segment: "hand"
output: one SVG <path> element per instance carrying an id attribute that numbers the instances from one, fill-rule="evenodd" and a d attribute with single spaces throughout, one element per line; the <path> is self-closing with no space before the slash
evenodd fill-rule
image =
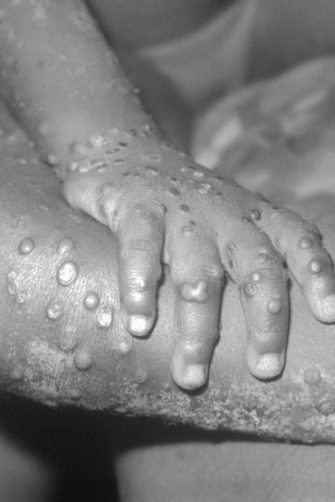
<path id="1" fill-rule="evenodd" d="M 289 304 L 286 265 L 292 275 L 302 288 L 310 308 L 316 318 L 327 323 L 335 321 L 335 280 L 332 262 L 322 244 L 318 230 L 294 213 L 287 210 L 274 208 L 263 198 L 191 162 L 185 157 L 149 138 L 143 139 L 128 133 L 116 131 L 111 139 L 87 152 L 72 165 L 64 184 L 64 194 L 71 205 L 86 212 L 99 221 L 109 226 L 118 239 L 119 274 L 122 316 L 125 327 L 133 336 L 146 336 L 152 329 L 157 313 L 157 293 L 162 274 L 162 264 L 167 264 L 176 296 L 176 339 L 171 364 L 171 374 L 177 384 L 186 389 L 197 389 L 206 383 L 213 349 L 218 337 L 222 294 L 226 278 L 233 280 L 239 288 L 247 326 L 247 361 L 250 372 L 259 379 L 268 379 L 278 376 L 284 368 L 289 318 Z"/>

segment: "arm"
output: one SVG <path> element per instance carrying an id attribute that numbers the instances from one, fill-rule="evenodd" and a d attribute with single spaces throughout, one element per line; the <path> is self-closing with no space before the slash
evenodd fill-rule
<path id="1" fill-rule="evenodd" d="M 192 395 L 183 393 L 170 382 L 167 355 L 172 351 L 174 332 L 173 320 L 174 300 L 169 279 L 162 288 L 159 305 L 159 320 L 151 337 L 145 341 L 131 338 L 122 327 L 119 308 L 115 238 L 105 228 L 84 215 L 75 212 L 61 199 L 59 183 L 52 173 L 39 163 L 26 138 L 6 117 L 7 131 L 2 138 L 2 169 L 0 175 L 1 199 L 1 255 L 0 268 L 2 292 L 0 306 L 1 331 L 0 344 L 1 388 L 52 405 L 72 405 L 120 414 L 154 416 L 211 429 L 222 428 L 298 440 L 333 442 L 335 437 L 333 415 L 335 411 L 334 372 L 335 343 L 333 327 L 320 324 L 309 314 L 300 291 L 294 284 L 291 291 L 292 311 L 288 361 L 284 375 L 280 380 L 262 383 L 252 378 L 248 373 L 244 359 L 246 336 L 243 317 L 236 286 L 230 285 L 223 307 L 221 338 L 215 350 L 209 387 L 202 394 Z M 328 241 L 331 250 L 335 248 L 335 240 L 329 228 Z M 93 295 L 88 292 L 95 292 L 99 299 L 98 305 Z M 76 264 L 63 268 L 64 263 Z"/>

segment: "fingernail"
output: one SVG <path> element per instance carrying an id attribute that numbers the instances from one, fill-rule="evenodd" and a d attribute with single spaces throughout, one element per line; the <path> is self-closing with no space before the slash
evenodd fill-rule
<path id="1" fill-rule="evenodd" d="M 202 386 L 206 383 L 207 379 L 207 366 L 198 364 L 200 365 L 188 365 L 184 373 L 184 384 L 185 388 L 192 389 L 198 388 Z"/>
<path id="2" fill-rule="evenodd" d="M 279 354 L 272 353 L 264 354 L 258 358 L 258 360 L 256 364 L 256 368 L 258 377 L 263 378 L 271 378 L 278 375 L 282 368 L 282 360 Z"/>
<path id="3" fill-rule="evenodd" d="M 335 295 L 333 294 L 323 298 L 323 299 L 321 303 L 322 312 L 323 316 L 322 321 L 324 322 L 328 322 L 330 323 L 335 322 Z"/>
<path id="4" fill-rule="evenodd" d="M 153 321 L 153 316 L 137 315 L 129 315 L 127 323 L 127 328 L 128 332 L 134 336 L 146 336 L 152 327 Z"/>

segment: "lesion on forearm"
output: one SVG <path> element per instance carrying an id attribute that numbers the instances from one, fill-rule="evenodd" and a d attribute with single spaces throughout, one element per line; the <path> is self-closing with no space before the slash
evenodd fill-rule
<path id="1" fill-rule="evenodd" d="M 104 135 L 112 128 L 127 130 L 145 127 L 149 123 L 153 128 L 151 120 L 144 112 L 131 84 L 124 73 L 116 57 L 108 45 L 85 7 L 84 3 L 71 0 L 64 2 L 46 0 L 38 3 L 38 7 L 32 2 L 9 3 L 5 1 L 0 3 L 2 15 L 0 34 L 1 94 L 45 157 L 51 155 L 60 162 L 66 162 L 70 155 L 69 146 L 77 141 L 85 142 L 94 135 Z"/>

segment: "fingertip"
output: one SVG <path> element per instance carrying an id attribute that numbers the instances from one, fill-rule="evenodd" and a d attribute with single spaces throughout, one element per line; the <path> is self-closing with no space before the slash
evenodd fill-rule
<path id="1" fill-rule="evenodd" d="M 208 376 L 208 365 L 202 363 L 193 362 L 187 364 L 181 354 L 176 353 L 173 357 L 171 363 L 170 368 L 170 372 L 173 379 L 176 385 L 182 389 L 191 391 L 193 390 L 197 390 L 204 386 L 207 382 Z"/>
<path id="2" fill-rule="evenodd" d="M 269 353 L 260 355 L 255 353 L 248 353 L 248 364 L 249 370 L 254 377 L 260 380 L 269 380 L 275 378 L 279 376 L 283 370 L 284 365 L 285 361 L 285 357 L 283 353 Z"/>
<path id="3" fill-rule="evenodd" d="M 184 388 L 189 389 L 196 389 L 201 387 L 206 384 L 208 371 L 206 366 L 202 364 L 194 364 L 186 367 L 183 380 Z"/>
<path id="4" fill-rule="evenodd" d="M 321 267 L 321 272 L 317 271 L 310 277 L 307 283 L 303 287 L 306 299 L 315 318 L 321 322 L 330 324 L 335 322 L 335 276 L 333 271 L 324 274 L 325 267 Z"/>
<path id="5" fill-rule="evenodd" d="M 321 304 L 321 311 L 320 320 L 325 323 L 335 323 L 335 294 L 331 294 L 322 299 Z"/>
<path id="6" fill-rule="evenodd" d="M 207 382 L 208 374 L 208 369 L 206 365 L 200 364 L 191 364 L 184 368 L 180 368 L 179 371 L 172 371 L 172 376 L 176 384 L 180 387 L 186 390 L 196 390 L 204 386 Z"/>
<path id="7" fill-rule="evenodd" d="M 139 314 L 130 314 L 124 311 L 123 310 L 122 317 L 123 323 L 126 329 L 132 336 L 141 338 L 146 336 L 149 334 L 153 327 L 155 319 L 155 316 L 151 314 L 147 315 Z"/>

